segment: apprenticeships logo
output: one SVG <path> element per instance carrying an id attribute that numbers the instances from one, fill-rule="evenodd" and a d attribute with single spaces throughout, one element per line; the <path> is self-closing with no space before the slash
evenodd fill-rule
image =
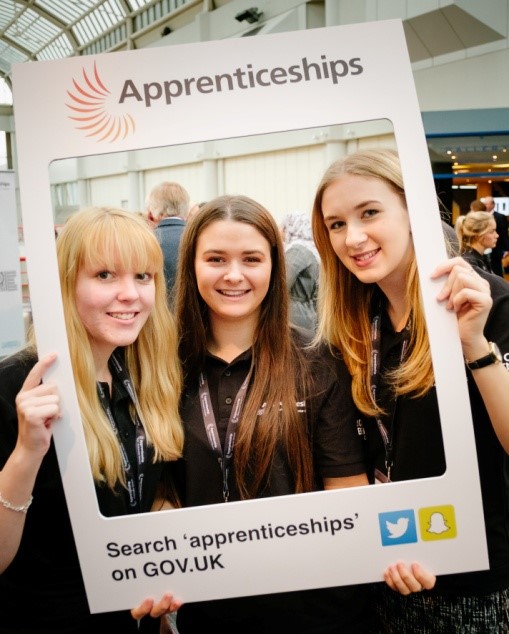
<path id="1" fill-rule="evenodd" d="M 65 104 L 72 113 L 68 118 L 76 122 L 76 129 L 83 131 L 87 137 L 95 137 L 98 142 L 106 141 L 112 142 L 125 139 L 130 133 L 134 133 L 136 127 L 134 118 L 128 113 L 114 112 L 120 106 L 111 98 L 111 92 L 105 85 L 100 76 L 95 62 L 92 75 L 88 74 L 84 67 L 82 71 L 82 78 L 72 80 L 74 88 L 66 92 L 71 100 Z"/>

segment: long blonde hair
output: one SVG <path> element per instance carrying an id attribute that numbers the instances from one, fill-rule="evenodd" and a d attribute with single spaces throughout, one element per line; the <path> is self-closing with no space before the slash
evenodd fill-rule
<path id="1" fill-rule="evenodd" d="M 389 149 L 373 149 L 357 152 L 335 162 L 326 170 L 318 187 L 313 204 L 312 219 L 313 234 L 321 259 L 318 306 L 319 318 L 316 341 L 323 340 L 337 347 L 342 353 L 352 378 L 352 394 L 357 407 L 367 415 L 379 415 L 383 412 L 373 399 L 370 387 L 371 359 L 371 331 L 372 309 L 375 294 L 379 292 L 377 284 L 363 284 L 342 264 L 333 249 L 323 217 L 322 200 L 325 191 L 332 183 L 345 174 L 374 178 L 382 181 L 401 197 L 406 206 L 402 176 L 397 152 Z M 412 307 L 411 329 L 408 355 L 400 366 L 387 375 L 397 395 L 408 394 L 419 398 L 432 387 L 434 380 L 429 344 L 420 290 L 416 261 L 413 255 L 406 274 L 406 293 Z"/>
<path id="2" fill-rule="evenodd" d="M 127 270 L 149 272 L 154 275 L 155 289 L 155 304 L 136 341 L 125 348 L 125 362 L 139 401 L 139 414 L 145 429 L 148 443 L 154 447 L 154 461 L 174 460 L 181 456 L 184 436 L 178 410 L 182 381 L 178 353 L 176 326 L 168 307 L 163 270 L 163 256 L 158 241 L 146 222 L 134 214 L 117 209 L 107 208 L 89 208 L 77 212 L 68 219 L 57 238 L 57 252 L 62 296 L 70 353 L 78 399 L 93 476 L 96 482 L 103 482 L 113 489 L 118 482 L 126 484 L 119 443 L 98 399 L 95 368 L 89 338 L 77 311 L 75 290 L 77 275 L 83 267 L 99 267 L 111 270 L 120 265 Z"/>

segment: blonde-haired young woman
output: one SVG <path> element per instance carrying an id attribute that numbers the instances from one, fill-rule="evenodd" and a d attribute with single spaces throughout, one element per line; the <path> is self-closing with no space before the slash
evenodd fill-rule
<path id="1" fill-rule="evenodd" d="M 68 340 L 78 399 L 100 512 L 107 517 L 150 511 L 161 486 L 163 462 L 176 460 L 182 453 L 183 433 L 178 411 L 181 384 L 175 324 L 166 304 L 162 251 L 150 227 L 134 214 L 111 208 L 90 208 L 75 213 L 64 225 L 57 240 L 57 255 Z M 0 632 L 23 632 L 84 633 L 100 627 L 119 632 L 159 632 L 159 618 L 135 619 L 149 613 L 156 617 L 181 605 L 168 593 L 156 604 L 150 599 L 134 610 L 90 615 L 52 438 L 52 427 L 59 424 L 60 402 L 57 385 L 41 382 L 57 355 L 49 355 L 38 361 L 34 344 L 0 363 L 0 528 L 0 594 L 5 607 L 0 625 Z M 27 621 L 26 605 L 31 607 Z"/>
<path id="2" fill-rule="evenodd" d="M 352 377 L 352 395 L 364 421 L 368 474 L 372 482 L 388 482 L 442 475 L 446 468 L 433 371 L 410 224 L 398 155 L 392 150 L 375 149 L 358 152 L 333 163 L 324 174 L 315 196 L 312 217 L 314 236 L 323 264 L 319 295 L 321 319 L 317 336 L 340 349 Z M 509 623 L 509 521 L 506 478 L 509 446 L 509 372 L 509 285 L 498 277 L 474 270 L 463 258 L 455 257 L 436 268 L 432 277 L 444 280 L 436 299 L 448 310 L 455 312 L 464 355 L 478 456 L 491 570 L 438 577 L 437 581 L 422 569 L 391 566 L 384 577 L 389 587 L 378 584 L 377 601 L 381 632 L 448 633 L 455 632 L 508 632 Z"/>

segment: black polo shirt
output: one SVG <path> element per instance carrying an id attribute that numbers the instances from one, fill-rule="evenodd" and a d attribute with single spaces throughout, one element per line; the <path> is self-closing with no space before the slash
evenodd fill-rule
<path id="1" fill-rule="evenodd" d="M 28 511 L 19 550 L 11 564 L 0 576 L 0 609 L 2 613 L 0 634 L 47 632 L 58 632 L 62 634 L 83 634 L 101 630 L 126 633 L 159 632 L 159 621 L 148 617 L 143 619 L 140 628 L 128 610 L 90 614 L 64 492 L 53 440 L 39 470 L 33 492 L 33 502 Z M 0 469 L 4 466 L 16 443 L 18 432 L 18 424 L 15 406 L 15 397 L 36 360 L 35 356 L 20 353 L 0 362 Z M 96 488 L 102 514 L 110 516 L 124 514 L 124 497 L 118 497 L 108 489 L 100 490 Z M 123 386 L 113 390 L 115 416 L 122 428 L 128 427 L 128 409 Z M 155 484 L 147 484 L 143 507 L 149 510 L 155 493 Z M 152 483 L 159 480 L 159 466 L 151 465 L 147 470 L 148 480 Z M 27 616 L 27 605 L 31 607 Z"/>
<path id="2" fill-rule="evenodd" d="M 284 632 L 298 632 L 302 634 L 372 634 L 373 605 L 370 585 L 365 585 L 315 589 L 184 604 L 177 614 L 177 626 L 181 634 L 198 634 L 218 627 L 223 634 L 280 634 Z M 316 475 L 318 484 L 323 477 L 358 475 L 365 472 L 362 441 L 357 433 L 355 411 L 351 400 L 350 377 L 344 364 L 334 357 L 326 346 L 305 353 L 314 380 L 311 397 L 306 404 L 309 412 Z M 177 462 L 185 506 L 223 503 L 222 471 L 208 441 L 199 400 L 198 384 L 186 385 L 181 410 L 185 431 L 184 459 Z M 209 385 L 211 400 L 220 439 L 224 443 L 231 407 L 251 365 L 251 351 L 247 350 L 229 364 L 211 354 L 206 355 L 204 371 Z M 282 452 L 278 452 L 276 468 L 272 468 L 264 496 L 292 494 L 294 490 L 291 474 Z M 230 500 L 239 500 L 239 494 L 232 479 L 230 483 Z M 298 402 L 297 406 L 304 416 L 302 404 Z"/>
<path id="3" fill-rule="evenodd" d="M 356 429 L 355 412 L 350 393 L 350 378 L 345 366 L 332 356 L 326 346 L 306 353 L 313 377 L 313 393 L 306 404 L 312 420 L 310 434 L 313 440 L 313 449 L 317 488 L 321 488 L 321 482 L 323 477 L 345 477 L 364 473 L 363 448 Z M 179 478 L 185 506 L 196 506 L 223 502 L 222 472 L 216 456 L 213 452 L 206 432 L 196 384 L 186 386 L 181 408 L 181 414 L 185 429 L 184 461 L 179 464 Z M 230 363 L 207 353 L 204 370 L 207 380 L 220 441 L 223 448 L 233 402 L 251 366 L 251 350 L 247 350 Z M 295 492 L 293 479 L 282 449 L 277 454 L 263 497 L 291 494 Z M 240 496 L 231 473 L 229 484 L 231 501 L 239 500 Z M 298 407 L 301 415 L 305 416 L 305 410 L 299 402 Z"/>

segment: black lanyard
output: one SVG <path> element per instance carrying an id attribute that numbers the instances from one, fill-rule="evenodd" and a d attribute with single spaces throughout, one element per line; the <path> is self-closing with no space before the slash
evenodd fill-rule
<path id="1" fill-rule="evenodd" d="M 381 321 L 382 317 L 381 312 L 372 319 L 371 330 L 372 349 L 371 352 L 371 369 L 370 386 L 373 399 L 376 403 L 378 381 L 380 376 L 381 354 Z M 385 466 L 387 474 L 387 481 L 391 482 L 391 471 L 393 464 L 393 432 L 394 422 L 397 404 L 397 395 L 391 401 L 391 405 L 387 417 L 389 423 L 388 427 L 384 424 L 380 417 L 375 417 L 376 422 L 384 445 L 385 453 Z M 410 337 L 411 319 L 409 319 L 404 330 L 400 359 L 400 363 L 403 363 Z"/>
<path id="2" fill-rule="evenodd" d="M 225 440 L 224 448 L 221 447 L 217 426 L 211 402 L 210 393 L 205 375 L 201 373 L 199 379 L 199 393 L 201 409 L 206 432 L 212 450 L 217 457 L 222 472 L 223 486 L 223 498 L 226 503 L 229 498 L 229 473 L 233 456 L 236 432 L 251 376 L 252 370 L 250 369 L 236 396 L 231 409 Z"/>
<path id="3" fill-rule="evenodd" d="M 137 481 L 125 447 L 112 412 L 109 399 L 101 383 L 97 382 L 98 393 L 102 406 L 119 441 L 129 498 L 129 507 L 134 508 L 141 508 L 143 478 L 147 459 L 147 451 L 146 434 L 138 413 L 138 401 L 131 380 L 120 355 L 116 351 L 111 355 L 109 364 L 113 375 L 123 383 L 135 408 L 134 422 L 136 432 L 135 449 L 137 464 Z"/>

